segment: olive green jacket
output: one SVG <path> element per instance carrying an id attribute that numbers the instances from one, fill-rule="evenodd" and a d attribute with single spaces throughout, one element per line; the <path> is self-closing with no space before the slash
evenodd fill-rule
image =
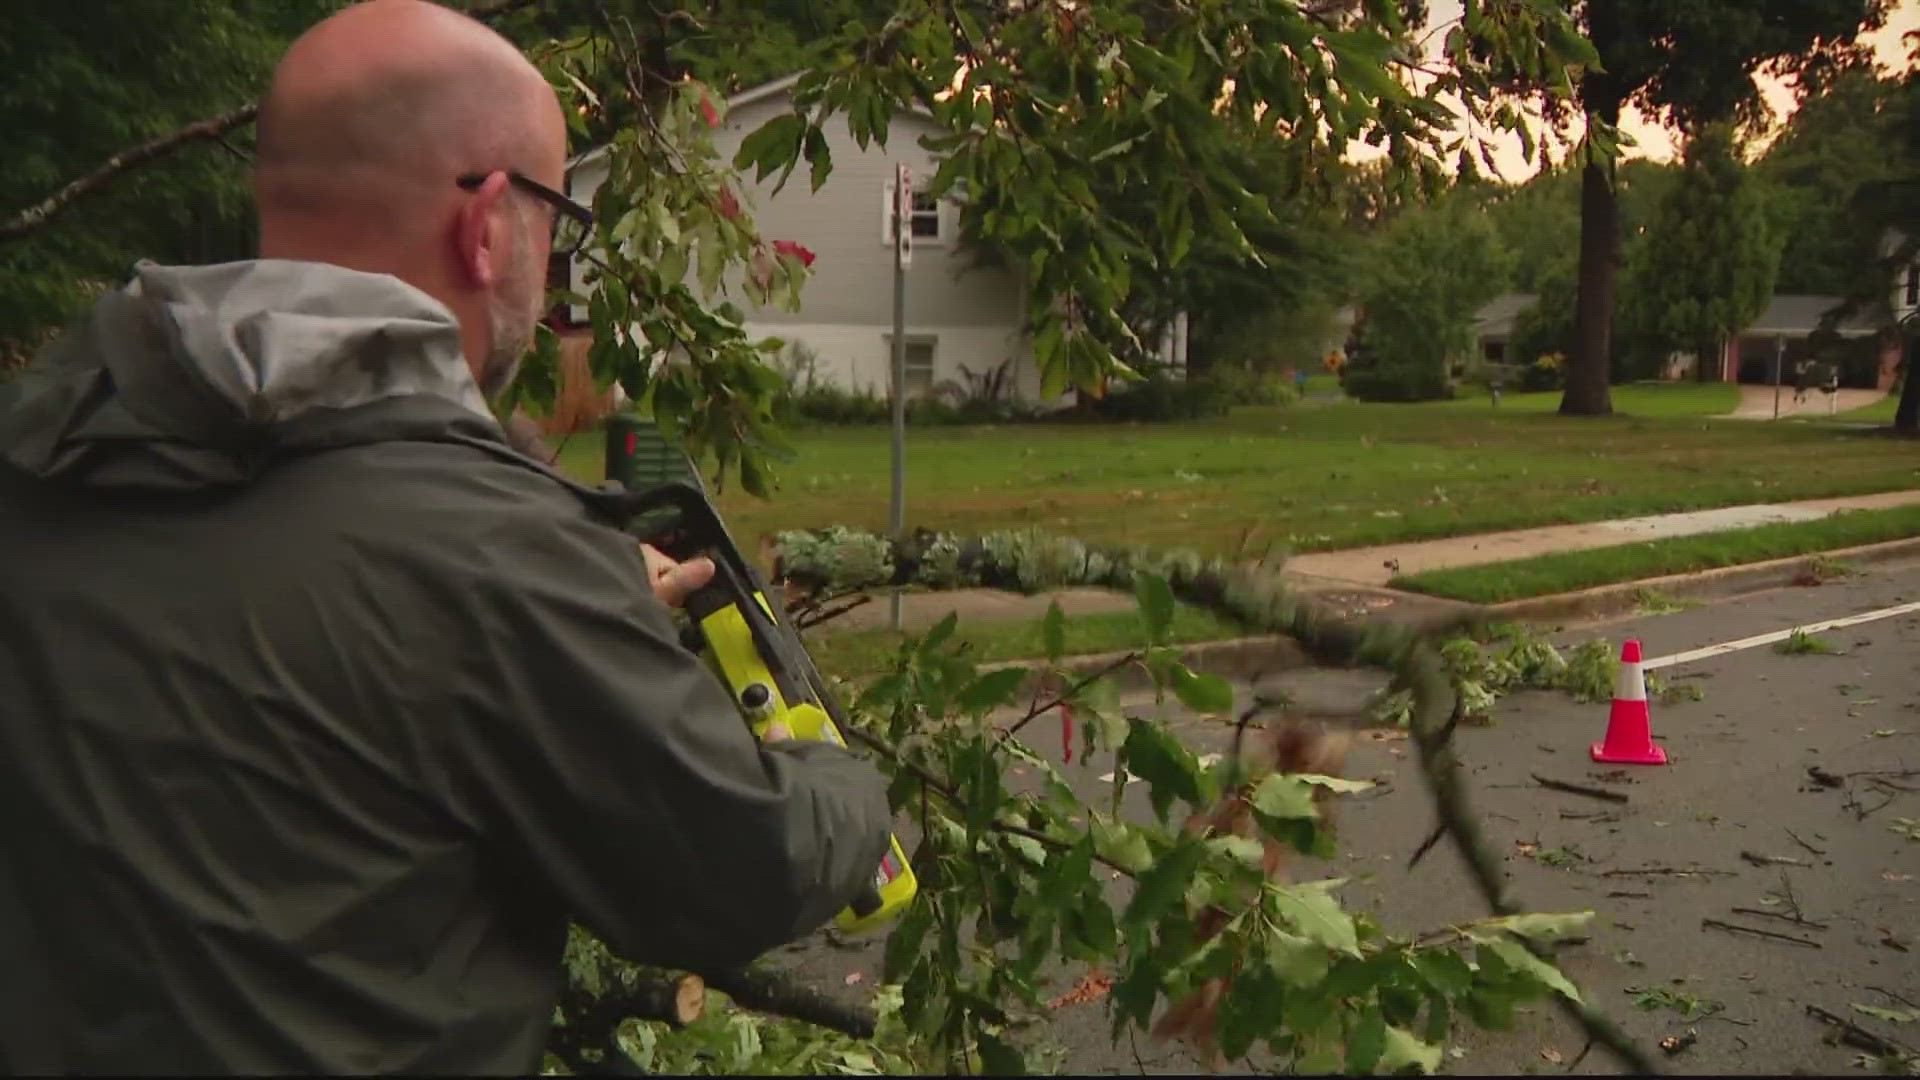
<path id="1" fill-rule="evenodd" d="M 742 963 L 821 927 L 870 880 L 891 828 L 882 779 L 871 766 L 829 745 L 756 745 L 720 683 L 678 642 L 669 611 L 650 593 L 636 542 L 599 517 L 591 494 L 509 448 L 471 378 L 448 310 L 396 279 L 313 264 L 261 260 L 193 269 L 148 265 L 0 391 L 0 1042 L 0 1071 L 48 1073 L 528 1073 L 536 1070 L 563 978 L 560 960 L 570 918 L 632 960 L 692 968 Z"/>

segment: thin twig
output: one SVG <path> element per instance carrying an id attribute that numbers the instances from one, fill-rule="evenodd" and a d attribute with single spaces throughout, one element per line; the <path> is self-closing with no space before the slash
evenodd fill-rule
<path id="1" fill-rule="evenodd" d="M 1815 847 L 1797 835 L 1790 828 L 1784 829 L 1788 836 L 1801 846 L 1816 856 L 1825 856 L 1826 852 L 1820 849 Z"/>
<path id="2" fill-rule="evenodd" d="M 1552 779 L 1533 773 L 1531 778 L 1541 786 L 1568 793 L 1577 794 L 1622 804 L 1629 802 L 1630 798 L 1627 794 L 1602 788 Z"/>
<path id="3" fill-rule="evenodd" d="M 1863 989 L 1879 993 L 1890 999 L 1905 1005 L 1911 1008 L 1920 1009 L 1920 1005 L 1916 1005 L 1913 1001 L 1891 991 L 1875 986 L 1862 986 Z"/>
<path id="4" fill-rule="evenodd" d="M 1412 855 L 1407 865 L 1409 869 L 1417 865 L 1438 842 L 1446 836 L 1448 829 L 1446 824 L 1442 823 L 1433 831 Z"/>
<path id="5" fill-rule="evenodd" d="M 1820 942 L 1762 929 L 1742 926 L 1710 918 L 1702 918 L 1702 926 L 1781 940 L 1815 948 L 1825 948 Z"/>
<path id="6" fill-rule="evenodd" d="M 1824 930 L 1829 928 L 1828 924 L 1821 923 L 1806 919 L 1796 914 L 1791 914 L 1769 911 L 1764 909 L 1736 906 L 1729 909 L 1734 913 L 1773 918 L 1783 921 L 1811 928 Z"/>
<path id="7" fill-rule="evenodd" d="M 1031 721 L 1065 702 L 1074 695 L 1100 679 L 1139 659 L 1141 654 L 1132 652 L 1104 666 L 1097 671 L 1071 684 L 1068 689 L 1043 704 L 1033 707 L 1018 721 L 1003 732 L 1008 737 L 1014 736 Z"/>

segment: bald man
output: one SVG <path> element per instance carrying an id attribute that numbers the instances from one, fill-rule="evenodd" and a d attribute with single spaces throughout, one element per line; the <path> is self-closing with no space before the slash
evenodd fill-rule
<path id="1" fill-rule="evenodd" d="M 723 687 L 678 642 L 669 610 L 712 566 L 649 566 L 594 496 L 511 448 L 487 401 L 510 382 L 540 309 L 551 236 L 583 213 L 561 197 L 566 135 L 554 93 L 511 45 L 475 22 L 418 0 L 369 0 L 316 25 L 284 56 L 261 112 L 257 185 L 263 257 L 206 268 L 146 264 L 0 393 L 0 1070 L 46 1074 L 528 1074 L 540 1068 L 571 918 L 632 960 L 696 969 L 739 964 L 821 927 L 868 883 L 886 848 L 890 814 L 878 772 L 834 746 L 755 743 Z"/>

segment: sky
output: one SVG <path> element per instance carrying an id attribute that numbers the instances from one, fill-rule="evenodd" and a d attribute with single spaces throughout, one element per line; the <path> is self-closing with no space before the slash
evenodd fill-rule
<path id="1" fill-rule="evenodd" d="M 1877 59 L 1889 70 L 1898 71 L 1906 68 L 1908 53 L 1901 35 L 1911 31 L 1920 31 L 1920 0 L 1897 0 L 1884 28 L 1865 37 L 1874 46 Z M 1629 108 L 1622 117 L 1621 128 L 1635 142 L 1625 155 L 1670 161 L 1676 152 L 1673 133 Z M 1505 133 L 1495 144 L 1495 160 L 1504 179 L 1519 182 L 1537 171 L 1538 161 L 1531 165 L 1526 161 L 1518 138 Z M 1461 0 L 1434 0 L 1430 7 L 1427 42 L 1432 53 L 1438 56 L 1447 26 L 1460 20 L 1462 9 Z M 1779 119 L 1784 120 L 1794 108 L 1793 88 L 1779 79 L 1764 76 L 1759 79 L 1763 93 Z M 1349 155 L 1356 159 L 1378 156 L 1380 151 L 1360 145 Z M 1563 158 L 1566 150 L 1557 144 L 1552 148 L 1556 160 Z"/>

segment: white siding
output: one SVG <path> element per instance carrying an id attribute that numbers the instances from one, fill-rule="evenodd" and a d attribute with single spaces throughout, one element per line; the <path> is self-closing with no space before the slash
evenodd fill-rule
<path id="1" fill-rule="evenodd" d="M 813 191 L 804 160 L 777 195 L 773 190 L 777 175 L 756 184 L 749 173 L 740 199 L 767 240 L 793 240 L 817 255 L 798 313 L 772 306 L 759 309 L 737 288 L 729 289 L 735 302 L 748 313 L 750 333 L 804 342 L 818 354 L 818 371 L 854 388 L 867 385 L 884 394 L 890 362 L 887 343 L 892 328 L 893 258 L 887 213 L 895 164 L 905 162 L 918 187 L 932 176 L 938 162 L 917 141 L 935 129 L 930 121 L 910 113 L 894 118 L 885 149 L 872 143 L 862 152 L 840 117 L 826 124 L 834 168 L 819 192 Z M 1021 285 L 1014 273 L 1004 269 L 970 267 L 971 255 L 952 241 L 958 227 L 959 207 L 945 200 L 939 210 L 941 238 L 916 237 L 907 283 L 906 321 L 909 338 L 935 337 L 935 380 L 965 383 L 960 366 L 981 374 L 1015 358 L 1020 396 L 1030 401 L 1038 397 L 1039 384 L 1027 338 L 1019 331 L 1023 321 Z M 730 160 L 746 136 L 790 107 L 788 95 L 779 93 L 734 108 L 714 139 L 721 159 Z M 588 204 L 607 173 L 603 162 L 585 162 L 570 180 L 573 197 Z"/>

